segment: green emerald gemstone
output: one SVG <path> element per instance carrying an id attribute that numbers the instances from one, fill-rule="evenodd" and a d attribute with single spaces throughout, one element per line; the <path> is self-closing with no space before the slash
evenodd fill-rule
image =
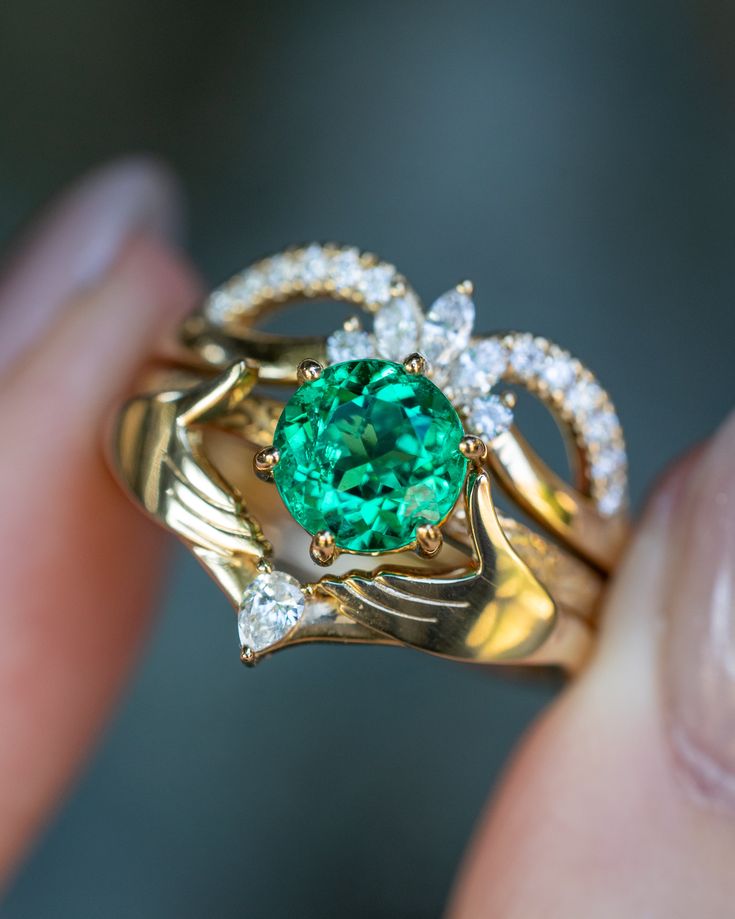
<path id="1" fill-rule="evenodd" d="M 431 381 L 420 375 L 410 375 L 400 364 L 372 359 L 343 362 L 326 368 L 319 379 L 302 385 L 286 404 L 275 431 L 274 444 L 281 456 L 273 474 L 281 497 L 295 520 L 311 534 L 329 529 L 339 548 L 361 553 L 377 553 L 404 548 L 415 542 L 418 526 L 440 523 L 450 512 L 459 495 L 468 463 L 458 448 L 464 428 L 451 403 Z"/>

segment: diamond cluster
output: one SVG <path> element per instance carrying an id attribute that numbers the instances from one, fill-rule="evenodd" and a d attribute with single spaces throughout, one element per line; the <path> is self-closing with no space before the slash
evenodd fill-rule
<path id="1" fill-rule="evenodd" d="M 418 350 L 429 360 L 429 375 L 446 393 L 465 418 L 468 429 L 489 441 L 507 431 L 513 420 L 512 407 L 492 389 L 500 382 L 519 383 L 534 393 L 572 425 L 587 464 L 591 495 L 602 514 L 611 515 L 622 509 L 626 500 L 627 461 L 621 427 L 611 400 L 593 376 L 578 360 L 546 339 L 519 332 L 479 339 L 471 338 L 475 315 L 471 285 L 463 284 L 439 297 L 424 314 L 419 297 L 393 265 L 356 248 L 316 243 L 287 250 L 257 262 L 212 293 L 204 308 L 212 322 L 223 325 L 246 315 L 265 303 L 299 297 L 328 297 L 360 305 L 373 315 L 373 332 L 364 331 L 355 318 L 328 338 L 326 351 L 331 365 L 354 359 L 380 358 L 397 362 Z"/>
<path id="2" fill-rule="evenodd" d="M 504 378 L 508 382 L 520 383 L 560 414 L 571 426 L 577 438 L 578 445 L 587 462 L 591 495 L 601 513 L 607 516 L 615 514 L 624 507 L 627 497 L 627 458 L 621 425 L 612 401 L 591 372 L 569 353 L 546 339 L 525 333 L 510 333 L 500 339 L 508 354 L 508 368 Z"/>
<path id="3" fill-rule="evenodd" d="M 287 250 L 257 262 L 214 291 L 205 305 L 205 311 L 211 320 L 217 323 L 228 323 L 248 314 L 264 302 L 281 301 L 300 296 L 313 297 L 327 296 L 359 304 L 373 312 L 394 300 L 406 299 L 418 301 L 405 279 L 392 264 L 380 260 L 373 254 L 360 252 L 357 248 L 315 244 Z"/>
<path id="4" fill-rule="evenodd" d="M 471 285 L 466 282 L 440 296 L 425 313 L 418 295 L 393 265 L 354 247 L 312 244 L 284 251 L 257 262 L 214 291 L 203 308 L 214 324 L 225 325 L 254 313 L 264 304 L 303 297 L 326 297 L 356 304 L 372 315 L 372 331 L 365 331 L 355 318 L 327 338 L 327 355 L 330 364 L 375 358 L 397 362 L 414 352 L 421 352 L 429 363 L 428 374 L 463 415 L 466 429 L 489 442 L 505 433 L 513 422 L 512 402 L 493 391 L 500 382 L 519 384 L 536 395 L 572 428 L 585 461 L 591 496 L 602 514 L 612 516 L 624 508 L 627 498 L 627 460 L 621 426 L 611 399 L 589 370 L 567 352 L 544 338 L 516 332 L 482 338 L 472 337 L 475 314 Z M 282 640 L 301 618 L 307 601 L 298 581 L 283 572 L 269 571 L 259 574 L 244 592 L 238 620 L 241 645 L 255 654 Z"/>

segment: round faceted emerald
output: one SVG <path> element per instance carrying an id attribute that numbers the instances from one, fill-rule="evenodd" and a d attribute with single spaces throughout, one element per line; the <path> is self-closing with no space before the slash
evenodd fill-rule
<path id="1" fill-rule="evenodd" d="M 339 363 L 326 368 L 318 380 L 303 384 L 285 405 L 273 441 L 281 456 L 273 474 L 281 497 L 296 521 L 312 534 L 329 529 L 338 547 L 355 552 L 375 553 L 400 549 L 414 543 L 419 525 L 440 523 L 450 512 L 459 495 L 468 464 L 459 447 L 464 427 L 450 402 L 432 382 L 423 376 L 409 374 L 401 364 L 370 359 Z"/>

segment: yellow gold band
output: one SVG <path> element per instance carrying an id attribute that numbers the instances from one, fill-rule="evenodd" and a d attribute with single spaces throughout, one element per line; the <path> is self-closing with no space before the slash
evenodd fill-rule
<path id="1" fill-rule="evenodd" d="M 185 325 L 161 368 L 141 384 L 145 391 L 121 411 L 115 438 L 116 466 L 127 489 L 150 514 L 184 540 L 238 608 L 258 577 L 271 577 L 274 556 L 300 572 L 307 601 L 294 623 L 265 648 L 242 647 L 246 663 L 286 646 L 313 640 L 407 645 L 448 658 L 482 663 L 554 664 L 573 672 L 582 664 L 592 645 L 598 600 L 626 537 L 624 465 L 615 467 L 612 480 L 604 461 L 623 452 L 622 434 L 611 401 L 586 368 L 551 342 L 516 332 L 473 337 L 471 349 L 478 353 L 487 341 L 508 360 L 495 382 L 522 385 L 548 406 L 566 441 L 575 478 L 573 486 L 563 481 L 540 458 L 513 424 L 495 433 L 471 462 L 462 502 L 442 525 L 445 546 L 439 558 L 420 559 L 404 569 L 371 552 L 370 569 L 319 577 L 307 559 L 308 535 L 293 521 L 271 486 L 252 473 L 253 456 L 271 445 L 284 402 L 257 390 L 258 382 L 293 385 L 305 359 L 318 369 L 327 362 L 330 343 L 322 339 L 283 338 L 258 332 L 255 325 L 286 301 L 324 296 L 355 303 L 377 318 L 381 308 L 367 298 L 365 277 L 380 269 L 389 279 L 384 308 L 415 294 L 396 270 L 366 253 L 355 257 L 349 285 L 331 279 L 327 267 L 320 279 L 307 275 L 309 246 L 260 262 L 219 289 Z M 512 501 L 546 536 L 496 511 L 491 491 L 491 474 Z M 328 267 L 356 250 L 325 246 L 318 251 Z M 458 374 L 441 377 L 448 392 L 457 387 Z M 272 267 L 289 263 L 279 283 Z M 522 363 L 529 354 L 536 355 L 534 366 Z M 610 512 L 611 499 L 620 499 L 620 507 Z M 472 287 L 457 288 L 467 298 Z M 424 368 L 421 359 L 410 372 Z"/>

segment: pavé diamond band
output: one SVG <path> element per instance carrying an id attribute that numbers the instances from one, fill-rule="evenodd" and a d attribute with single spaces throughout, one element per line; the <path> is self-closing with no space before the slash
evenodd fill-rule
<path id="1" fill-rule="evenodd" d="M 237 608 L 242 660 L 248 663 L 291 644 L 313 641 L 401 644 L 453 659 L 485 663 L 558 665 L 572 672 L 582 664 L 592 644 L 598 599 L 626 538 L 626 458 L 621 428 L 610 398 L 587 368 L 549 340 L 517 332 L 474 335 L 473 285 L 463 281 L 424 310 L 416 292 L 393 266 L 355 248 L 315 244 L 288 250 L 258 262 L 216 290 L 182 328 L 178 342 L 120 414 L 113 448 L 122 482 L 143 507 L 189 546 Z M 372 323 L 368 332 L 356 316 L 326 339 L 287 337 L 261 332 L 256 325 L 284 303 L 314 298 L 356 304 Z M 514 394 L 506 384 L 529 390 L 550 410 L 567 443 L 574 479 L 569 485 L 544 463 L 514 425 Z M 496 510 L 491 479 L 530 522 L 530 526 Z M 272 392 L 281 385 L 296 388 L 285 400 Z"/>

